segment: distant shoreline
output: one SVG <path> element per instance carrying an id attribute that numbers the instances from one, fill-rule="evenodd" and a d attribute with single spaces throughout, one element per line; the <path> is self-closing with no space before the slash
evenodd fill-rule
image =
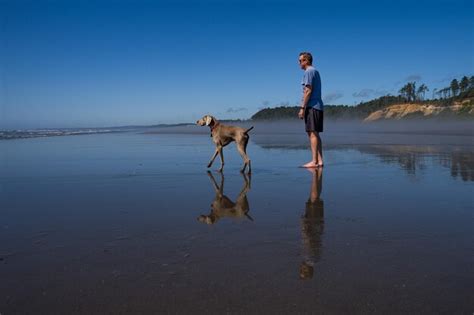
<path id="1" fill-rule="evenodd" d="M 474 126 L 471 120 L 444 120 L 440 124 L 438 120 L 428 120 L 424 119 L 416 120 L 380 120 L 368 123 L 359 120 L 341 119 L 326 119 L 324 136 L 337 132 L 394 134 L 404 134 L 421 135 L 425 134 L 436 135 L 447 135 L 474 136 Z M 136 132 L 147 134 L 209 134 L 209 128 L 199 126 L 189 123 L 181 124 L 168 124 L 137 126 L 129 127 L 87 128 L 48 128 L 21 130 L 0 130 L 0 140 L 27 139 L 45 137 L 70 136 L 117 133 Z M 236 121 L 224 120 L 222 122 L 228 124 L 240 126 L 256 126 L 251 134 L 299 134 L 303 132 L 301 119 L 285 119 L 261 121 L 249 120 L 240 120 Z"/>

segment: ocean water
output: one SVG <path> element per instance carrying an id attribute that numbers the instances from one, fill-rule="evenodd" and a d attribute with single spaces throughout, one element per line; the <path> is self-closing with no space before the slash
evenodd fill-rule
<path id="1" fill-rule="evenodd" d="M 201 313 L 470 313 L 474 310 L 474 199 L 474 145 L 471 133 L 434 134 L 372 131 L 359 134 L 346 130 L 323 133 L 325 166 L 322 170 L 310 171 L 297 167 L 310 159 L 307 140 L 302 132 L 261 132 L 255 128 L 248 147 L 253 172 L 250 176 L 239 173 L 242 161 L 232 143 L 224 149 L 225 165 L 223 174 L 216 172 L 220 162 L 218 157 L 209 173 L 206 166 L 214 150 L 208 132 L 136 132 L 22 139 L 0 141 L 0 313 L 4 314 Z"/>

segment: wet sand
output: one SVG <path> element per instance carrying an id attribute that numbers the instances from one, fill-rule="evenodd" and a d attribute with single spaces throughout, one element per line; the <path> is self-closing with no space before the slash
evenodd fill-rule
<path id="1" fill-rule="evenodd" d="M 132 133 L 12 140 L 0 142 L 1 165 L 0 194 L 0 314 L 207 313 L 357 313 L 437 313 L 454 314 L 471 313 L 474 309 L 473 203 L 474 163 L 472 138 L 468 135 L 415 137 L 398 134 L 390 139 L 383 132 L 355 138 L 353 133 L 327 134 L 324 170 L 312 172 L 296 167 L 309 159 L 304 135 L 291 132 L 277 137 L 255 131 L 248 149 L 254 172 L 250 177 L 239 174 L 240 159 L 233 144 L 225 148 L 226 165 L 223 176 L 215 171 L 219 165 L 218 158 L 210 174 L 205 167 L 213 151 L 208 134 Z"/>

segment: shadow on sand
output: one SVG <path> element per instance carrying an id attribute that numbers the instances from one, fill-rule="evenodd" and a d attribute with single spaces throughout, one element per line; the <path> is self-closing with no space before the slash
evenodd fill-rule
<path id="1" fill-rule="evenodd" d="M 324 202 L 320 197 L 322 189 L 322 175 L 323 169 L 317 169 L 311 168 L 307 170 L 312 173 L 311 187 L 309 197 L 305 205 L 305 212 L 302 216 L 301 222 L 302 252 L 303 262 L 301 263 L 299 273 L 300 279 L 312 279 L 314 272 L 314 265 L 321 259 L 322 237 L 324 230 Z"/>

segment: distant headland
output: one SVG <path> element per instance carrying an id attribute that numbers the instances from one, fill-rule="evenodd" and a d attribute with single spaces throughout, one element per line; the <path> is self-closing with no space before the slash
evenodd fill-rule
<path id="1" fill-rule="evenodd" d="M 450 86 L 440 89 L 433 89 L 432 93 L 433 99 L 426 99 L 425 94 L 430 90 L 425 84 L 421 84 L 417 89 L 417 82 L 409 82 L 401 88 L 397 96 L 389 95 L 383 96 L 354 106 L 342 105 L 324 105 L 325 117 L 332 119 L 342 119 L 357 120 L 367 122 L 382 120 L 419 119 L 431 119 L 435 118 L 444 119 L 474 119 L 474 76 L 469 77 L 465 76 L 459 81 L 456 79 L 452 80 Z M 259 111 L 252 116 L 250 120 L 261 121 L 288 119 L 297 119 L 297 113 L 300 106 L 284 106 L 273 108 L 266 108 Z"/>

